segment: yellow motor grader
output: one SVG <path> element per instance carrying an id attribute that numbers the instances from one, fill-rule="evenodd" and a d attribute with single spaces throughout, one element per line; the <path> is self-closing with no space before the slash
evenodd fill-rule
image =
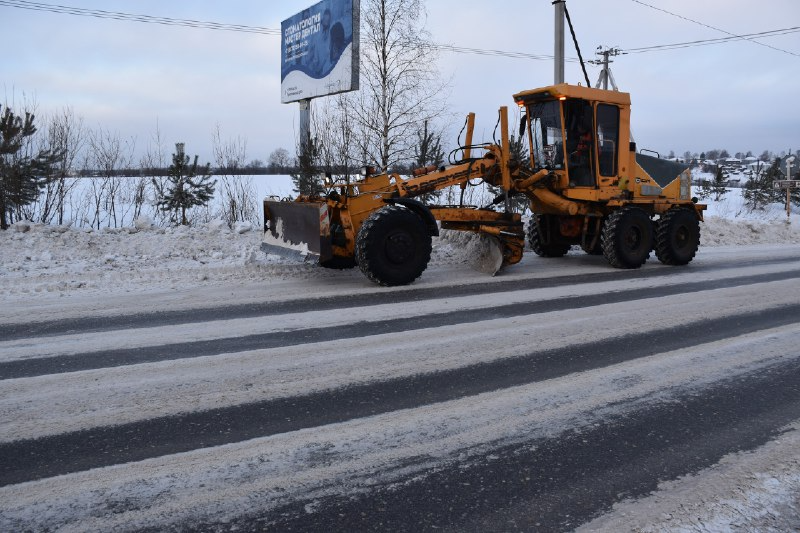
<path id="1" fill-rule="evenodd" d="M 415 170 L 410 178 L 364 169 L 361 179 L 340 184 L 327 180 L 325 197 L 301 196 L 292 201 L 264 200 L 264 249 L 269 252 L 293 252 L 332 268 L 359 267 L 369 279 L 386 286 L 407 284 L 418 278 L 428 265 L 434 236 L 439 235 L 439 228 L 472 232 L 486 236 L 499 249 L 497 267 L 518 263 L 522 259 L 526 235 L 531 249 L 541 257 L 561 257 L 575 244 L 589 254 L 601 254 L 616 268 L 638 268 L 645 263 L 653 249 L 661 263 L 683 266 L 692 260 L 699 245 L 704 206 L 691 197 L 691 176 L 687 166 L 637 152 L 630 135 L 630 97 L 628 93 L 561 84 L 514 94 L 515 103 L 524 111 L 520 125 L 520 135 L 526 135 L 529 144 L 530 165 L 511 158 L 507 107 L 499 110 L 500 139 L 492 144 L 472 145 L 474 114 L 467 116 L 465 144 L 459 151 L 462 157 L 450 165 Z M 463 189 L 480 179 L 502 192 L 490 206 L 428 205 L 418 199 L 429 193 L 454 186 Z M 526 231 L 520 215 L 509 209 L 511 198 L 522 195 L 529 201 L 532 215 Z"/>

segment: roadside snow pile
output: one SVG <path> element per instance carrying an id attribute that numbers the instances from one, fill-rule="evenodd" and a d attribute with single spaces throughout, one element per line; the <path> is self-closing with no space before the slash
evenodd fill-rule
<path id="1" fill-rule="evenodd" d="M 224 222 L 216 221 L 197 227 L 158 228 L 145 218 L 139 218 L 133 227 L 95 230 L 27 223 L 15 223 L 9 230 L 0 232 L 0 294 L 61 291 L 73 289 L 113 287 L 118 290 L 145 290 L 151 287 L 168 286 L 177 282 L 201 282 L 210 279 L 234 279 L 246 277 L 243 267 L 250 264 L 267 265 L 282 263 L 281 258 L 265 255 L 260 249 L 261 234 L 248 223 L 239 223 L 231 231 Z"/>
<path id="2" fill-rule="evenodd" d="M 795 223 L 791 225 L 784 221 L 778 222 L 766 222 L 754 220 L 741 220 L 716 217 L 707 217 L 705 221 L 701 226 L 701 246 L 751 245 L 756 244 L 778 244 L 783 243 L 800 244 L 800 224 Z"/>
<path id="3" fill-rule="evenodd" d="M 343 277 L 345 273 L 325 269 L 315 264 L 298 263 L 261 251 L 261 231 L 249 223 L 237 223 L 232 230 L 221 220 L 195 227 L 156 228 L 148 218 L 139 218 L 132 227 L 96 230 L 20 222 L 0 234 L 0 296 L 28 296 L 35 293 L 98 292 L 143 292 L 206 284 L 264 282 L 280 279 Z M 800 219 L 790 225 L 783 222 L 768 222 L 752 219 L 731 219 L 709 217 L 701 227 L 703 247 L 762 244 L 800 244 Z M 443 230 L 441 238 L 434 238 L 430 266 L 470 264 L 475 269 L 478 256 L 490 261 L 490 248 L 474 234 Z M 571 253 L 583 254 L 576 247 Z M 356 268 L 352 276 L 361 277 Z"/>

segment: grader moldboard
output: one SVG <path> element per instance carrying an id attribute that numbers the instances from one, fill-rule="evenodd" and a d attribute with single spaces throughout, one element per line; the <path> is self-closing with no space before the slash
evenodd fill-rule
<path id="1" fill-rule="evenodd" d="M 530 248 L 541 257 L 561 257 L 575 244 L 590 254 L 602 254 L 612 267 L 633 269 L 643 265 L 653 249 L 661 262 L 670 265 L 688 265 L 698 249 L 704 207 L 691 197 L 691 179 L 687 166 L 637 152 L 630 136 L 630 96 L 626 93 L 562 84 L 517 93 L 513 100 L 525 111 L 520 124 L 520 136 L 527 132 L 530 154 L 530 166 L 510 158 L 507 107 L 500 108 L 500 143 L 472 145 L 474 114 L 467 116 L 465 144 L 458 152 L 464 156 L 452 165 L 418 169 L 407 179 L 366 168 L 360 181 L 327 184 L 325 197 L 300 196 L 293 201 L 264 200 L 264 250 L 275 253 L 291 252 L 331 268 L 349 268 L 357 265 L 370 280 L 385 286 L 405 285 L 420 277 L 430 258 L 433 238 L 440 228 L 478 233 L 493 244 L 497 252 L 495 270 L 522 260 L 526 234 L 520 215 L 509 210 L 509 199 L 522 194 L 529 200 L 532 214 L 526 233 Z M 479 179 L 503 191 L 491 205 L 483 207 L 460 205 L 427 205 L 416 198 L 455 185 L 462 189 Z"/>

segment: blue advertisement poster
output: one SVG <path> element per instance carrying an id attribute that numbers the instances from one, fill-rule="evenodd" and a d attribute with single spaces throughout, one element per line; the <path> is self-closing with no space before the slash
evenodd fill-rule
<path id="1" fill-rule="evenodd" d="M 285 103 L 358 89 L 358 0 L 323 0 L 282 22 L 282 44 L 281 101 Z"/>

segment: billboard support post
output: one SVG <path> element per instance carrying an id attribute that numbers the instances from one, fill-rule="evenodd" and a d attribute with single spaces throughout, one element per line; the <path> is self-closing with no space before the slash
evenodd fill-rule
<path id="1" fill-rule="evenodd" d="M 300 139 L 299 146 L 302 153 L 306 153 L 307 147 L 311 140 L 311 105 L 312 99 L 308 98 L 299 101 L 299 131 Z"/>

